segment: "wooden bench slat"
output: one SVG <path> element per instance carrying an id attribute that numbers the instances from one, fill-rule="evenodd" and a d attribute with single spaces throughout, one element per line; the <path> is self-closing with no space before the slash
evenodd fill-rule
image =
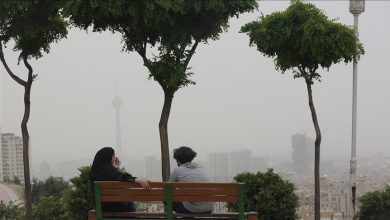
<path id="1" fill-rule="evenodd" d="M 237 197 L 233 196 L 173 196 L 173 201 L 178 202 L 236 202 L 238 201 Z M 102 202 L 121 202 L 142 201 L 165 201 L 165 196 L 139 196 L 117 195 L 102 195 Z"/>
<path id="2" fill-rule="evenodd" d="M 206 183 L 202 182 L 197 183 L 191 182 L 173 182 L 172 184 L 174 189 L 181 188 L 205 188 L 210 189 L 214 188 L 225 189 L 237 189 L 237 183 Z"/>
<path id="3" fill-rule="evenodd" d="M 237 196 L 238 193 L 237 190 L 227 189 L 175 189 L 173 193 L 174 196 L 187 196 L 214 195 L 220 195 Z M 148 190 L 144 189 L 103 189 L 105 190 L 101 192 L 103 196 L 108 195 L 116 195 L 137 196 L 160 196 L 165 195 L 165 191 L 162 189 L 152 189 Z"/>
<path id="4" fill-rule="evenodd" d="M 118 195 L 102 195 L 101 200 L 103 202 L 124 202 L 141 201 L 165 201 L 165 196 L 136 196 Z"/>
<path id="5" fill-rule="evenodd" d="M 204 196 L 173 196 L 173 201 L 176 202 L 237 202 L 238 200 L 239 199 L 235 196 L 211 196 L 213 195 L 208 196 L 202 195 Z"/>
<path id="6" fill-rule="evenodd" d="M 237 186 L 236 189 L 208 189 L 202 188 L 204 189 L 194 188 L 179 188 L 174 190 L 173 193 L 174 197 L 176 195 L 198 195 L 196 196 L 203 195 L 222 195 L 237 196 L 238 193 Z"/>
<path id="7" fill-rule="evenodd" d="M 240 215 L 236 212 L 231 212 L 233 213 L 189 213 L 185 214 L 175 213 L 174 216 L 176 218 L 178 217 L 183 219 L 184 218 L 196 218 L 200 219 L 204 218 L 215 219 L 236 219 Z M 110 217 L 119 217 L 125 218 L 123 217 L 138 218 L 166 218 L 166 213 L 155 213 L 135 212 L 103 212 L 103 216 Z M 95 214 L 94 210 L 90 210 L 88 214 L 90 215 L 94 215 Z M 245 217 L 246 216 L 250 213 L 245 213 Z"/>
<path id="8" fill-rule="evenodd" d="M 118 217 L 166 217 L 166 213 L 155 213 L 137 212 L 103 212 L 103 216 Z M 189 213 L 185 214 L 175 213 L 174 216 L 177 217 L 237 217 L 239 213 Z"/>
<path id="9" fill-rule="evenodd" d="M 120 217 L 164 217 L 168 214 L 164 213 L 155 213 L 137 212 L 103 212 L 103 216 Z"/>
<path id="10" fill-rule="evenodd" d="M 130 182 L 109 181 L 108 181 L 100 181 L 100 185 L 101 189 L 110 189 L 129 188 L 137 188 L 142 189 L 142 188 L 138 183 Z M 151 189 L 152 188 L 159 188 L 163 189 L 165 185 L 164 182 L 150 182 Z"/>
<path id="11" fill-rule="evenodd" d="M 237 189 L 237 184 L 235 183 L 196 183 L 190 182 L 192 183 L 184 182 L 173 182 L 173 188 L 201 188 L 214 189 L 212 188 L 219 189 L 233 189 L 233 190 Z M 130 182 L 108 181 L 100 181 L 101 187 L 101 189 L 105 189 L 132 188 L 138 188 L 142 189 L 140 185 L 136 183 Z M 151 188 L 161 188 L 163 189 L 165 185 L 164 182 L 151 182 L 150 184 Z"/>
<path id="12" fill-rule="evenodd" d="M 104 191 L 102 191 L 102 196 L 109 195 L 117 195 L 136 196 L 161 196 L 165 195 L 165 193 L 164 189 L 152 189 L 148 190 L 144 189 L 104 189 Z"/>

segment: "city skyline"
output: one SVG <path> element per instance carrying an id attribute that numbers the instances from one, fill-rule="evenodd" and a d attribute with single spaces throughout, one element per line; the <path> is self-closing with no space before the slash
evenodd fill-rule
<path id="1" fill-rule="evenodd" d="M 302 171 L 302 166 L 295 163 L 300 162 L 304 165 L 313 164 L 305 157 L 310 157 L 307 153 L 306 148 L 314 147 L 311 139 L 306 137 L 306 134 L 297 134 L 291 135 L 291 158 L 277 158 L 261 157 L 253 155 L 251 151 L 244 149 L 227 152 L 220 152 L 212 153 L 195 158 L 194 162 L 199 164 L 205 168 L 212 182 L 231 182 L 237 174 L 245 172 L 260 172 L 264 173 L 269 168 L 286 180 L 291 181 L 295 186 L 295 193 L 299 199 L 299 209 L 296 213 L 309 217 L 313 215 L 314 191 L 312 171 L 310 172 Z M 351 210 L 347 203 L 349 197 L 348 172 L 347 161 L 335 161 L 322 159 L 321 172 L 321 215 L 340 216 L 335 219 L 343 219 L 343 217 L 351 215 Z M 390 179 L 390 160 L 382 155 L 378 155 L 369 159 L 365 159 L 360 161 L 358 180 L 358 198 L 368 192 L 381 189 L 389 183 Z M 85 160 L 83 161 L 68 161 L 67 163 L 51 164 L 44 162 L 39 164 L 39 168 L 33 167 L 32 174 L 32 178 L 36 178 L 40 181 L 44 181 L 51 177 L 63 179 L 67 182 L 71 178 L 79 175 L 78 168 L 90 165 L 92 160 Z M 137 177 L 143 177 L 153 181 L 161 181 L 161 161 L 159 157 L 153 156 L 148 156 L 140 159 L 126 157 L 122 158 L 122 168 Z M 3 154 L 15 145 L 19 146 L 19 155 L 21 156 L 21 139 L 13 134 L 8 133 L 1 134 L 2 140 L 2 147 L 0 150 Z M 175 160 L 171 158 L 172 170 L 175 166 Z M 23 173 L 21 173 L 19 178 L 23 178 Z M 13 178 L 8 177 L 11 182 Z M 21 162 L 20 156 L 18 161 Z"/>

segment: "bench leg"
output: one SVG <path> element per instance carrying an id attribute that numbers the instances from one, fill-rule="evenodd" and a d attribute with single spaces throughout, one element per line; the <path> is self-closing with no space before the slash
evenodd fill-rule
<path id="1" fill-rule="evenodd" d="M 94 212 L 88 212 L 88 220 L 96 220 L 96 216 Z"/>
<path id="2" fill-rule="evenodd" d="M 247 220 L 260 220 L 258 218 L 258 214 L 255 212 L 250 212 L 252 213 L 248 213 L 247 216 Z"/>

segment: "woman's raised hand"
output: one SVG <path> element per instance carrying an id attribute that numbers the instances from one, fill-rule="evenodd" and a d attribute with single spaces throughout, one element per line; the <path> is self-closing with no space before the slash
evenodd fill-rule
<path id="1" fill-rule="evenodd" d="M 119 170 L 120 168 L 121 162 L 118 157 L 115 157 L 115 159 L 113 163 L 113 166 Z"/>
<path id="2" fill-rule="evenodd" d="M 148 180 L 142 178 L 138 178 L 138 176 L 135 180 L 136 183 L 140 184 L 141 187 L 146 189 L 150 189 L 150 185 Z"/>

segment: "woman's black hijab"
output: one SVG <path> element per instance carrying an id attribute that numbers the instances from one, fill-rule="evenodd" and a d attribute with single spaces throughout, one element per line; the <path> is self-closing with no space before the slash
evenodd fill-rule
<path id="1" fill-rule="evenodd" d="M 92 190 L 94 189 L 93 185 L 93 181 L 134 181 L 135 177 L 127 173 L 122 173 L 116 168 L 112 164 L 112 158 L 115 153 L 114 149 L 110 147 L 104 147 L 97 152 L 94 158 L 93 163 L 91 169 L 90 177 Z M 131 204 L 127 203 L 102 203 L 102 211 L 111 211 L 115 212 L 120 211 L 132 212 L 136 211 L 135 205 L 132 202 Z"/>
<path id="2" fill-rule="evenodd" d="M 112 157 L 115 153 L 114 149 L 110 147 L 104 147 L 97 152 L 94 158 L 93 163 L 91 169 L 90 179 L 96 179 L 96 175 L 99 170 L 100 169 L 105 166 L 112 166 Z"/>
<path id="3" fill-rule="evenodd" d="M 98 181 L 134 181 L 136 177 L 124 172 L 124 173 L 121 172 L 116 168 L 112 165 L 112 156 L 113 156 L 115 152 L 113 148 L 109 147 L 105 147 L 101 149 L 96 153 L 91 169 L 90 178 L 91 182 Z"/>
<path id="4" fill-rule="evenodd" d="M 112 163 L 112 157 L 115 153 L 114 149 L 110 147 L 105 147 L 101 149 L 96 153 L 96 154 L 94 158 L 93 165 L 92 163 L 92 168 L 101 166 L 106 165 L 111 165 Z"/>

